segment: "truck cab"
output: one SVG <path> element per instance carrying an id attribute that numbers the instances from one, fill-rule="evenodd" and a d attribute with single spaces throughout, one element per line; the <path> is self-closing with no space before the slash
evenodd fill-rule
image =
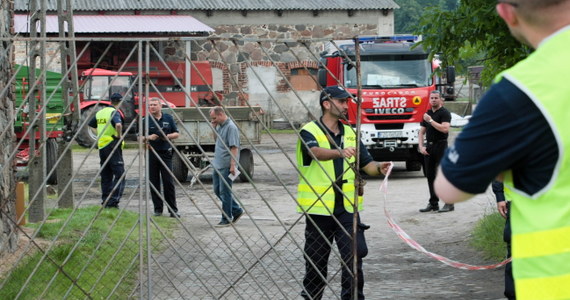
<path id="1" fill-rule="evenodd" d="M 442 79 L 435 75 L 440 62 L 429 60 L 429 53 L 417 44 L 419 37 L 411 35 L 396 36 L 362 38 L 357 45 L 352 41 L 339 42 L 339 49 L 322 56 L 319 72 L 319 81 L 322 86 L 339 85 L 343 86 L 351 93 L 356 95 L 358 90 L 357 76 L 359 71 L 361 78 L 361 111 L 360 126 L 362 142 L 375 159 L 384 160 L 405 161 L 407 169 L 411 171 L 420 170 L 423 163 L 423 157 L 417 152 L 419 128 L 424 114 L 429 108 L 429 95 L 431 91 L 438 89 L 443 91 L 444 98 L 451 99 L 452 88 L 442 88 L 454 82 L 454 71 L 451 67 L 447 69 L 447 83 L 442 84 Z M 349 104 L 347 123 L 356 127 L 358 119 L 357 103 L 354 99 Z M 356 67 L 356 46 L 360 49 L 360 71 Z"/>

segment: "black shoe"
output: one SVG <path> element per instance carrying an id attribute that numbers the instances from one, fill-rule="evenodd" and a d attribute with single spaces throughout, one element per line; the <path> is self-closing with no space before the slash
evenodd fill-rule
<path id="1" fill-rule="evenodd" d="M 162 216 L 162 212 L 156 212 L 156 211 L 152 214 L 156 217 L 157 216 Z"/>
<path id="2" fill-rule="evenodd" d="M 232 224 L 228 221 L 224 220 L 222 221 L 220 221 L 217 225 L 216 223 L 215 227 L 227 227 L 231 225 Z"/>
<path id="3" fill-rule="evenodd" d="M 439 210 L 439 206 L 437 205 L 432 205 L 431 203 L 429 204 L 428 204 L 426 208 L 422 209 L 419 209 L 419 212 L 424 212 L 437 211 Z"/>
<path id="4" fill-rule="evenodd" d="M 454 211 L 454 204 L 445 204 L 443 208 L 442 208 L 437 211 L 441 213 L 443 212 L 447 212 Z"/>
<path id="5" fill-rule="evenodd" d="M 170 217 L 173 218 L 180 218 L 180 214 L 176 212 L 177 213 L 170 213 Z"/>
<path id="6" fill-rule="evenodd" d="M 236 223 L 241 217 L 244 213 L 243 208 L 240 213 L 234 215 L 232 222 L 232 223 Z"/>

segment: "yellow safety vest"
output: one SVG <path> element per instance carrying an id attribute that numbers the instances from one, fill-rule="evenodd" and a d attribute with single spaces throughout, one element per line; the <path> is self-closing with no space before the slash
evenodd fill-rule
<path id="1" fill-rule="evenodd" d="M 515 280 L 516 295 L 518 300 L 527 300 L 570 299 L 570 117 L 568 106 L 570 99 L 570 85 L 567 81 L 570 77 L 570 27 L 543 41 L 537 50 L 526 59 L 499 75 L 497 79 L 506 78 L 526 93 L 533 101 L 545 116 L 554 133 L 558 147 L 559 157 L 551 180 L 544 189 L 531 196 L 514 187 L 512 171 L 506 171 L 505 184 L 510 190 L 509 195 L 512 201 L 511 208 L 512 242 L 513 272 Z"/>
<path id="2" fill-rule="evenodd" d="M 98 144 L 98 149 L 102 149 L 113 141 L 113 136 L 117 136 L 117 132 L 114 126 L 110 122 L 114 113 L 115 113 L 116 109 L 112 107 L 106 107 L 97 112 L 96 117 L 97 124 Z M 123 140 L 122 146 L 124 146 L 124 142 Z"/>
<path id="3" fill-rule="evenodd" d="M 297 193 L 297 212 L 318 215 L 332 215 L 334 211 L 335 195 L 333 183 L 335 180 L 335 173 L 333 160 L 323 161 L 319 161 L 312 159 L 310 165 L 303 165 L 303 155 L 301 149 L 306 146 L 299 140 L 297 143 L 297 165 L 300 171 L 298 188 Z M 355 192 L 355 174 L 348 164 L 356 161 L 355 157 L 351 157 L 348 161 L 344 159 L 344 174 L 342 178 L 343 182 L 342 187 L 344 208 L 349 212 L 354 212 L 353 203 Z M 332 149 L 331 144 L 325 132 L 314 122 L 310 122 L 302 128 L 312 134 L 315 138 L 319 147 L 327 149 Z M 356 147 L 356 136 L 353 130 L 348 125 L 344 125 L 344 147 Z M 358 196 L 358 211 L 362 210 L 363 197 Z"/>

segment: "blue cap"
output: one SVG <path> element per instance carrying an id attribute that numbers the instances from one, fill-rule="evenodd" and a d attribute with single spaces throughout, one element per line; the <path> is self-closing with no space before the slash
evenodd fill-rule
<path id="1" fill-rule="evenodd" d="M 352 95 L 346 91 L 346 90 L 339 86 L 330 86 L 323 89 L 320 95 L 320 101 L 321 105 L 324 101 L 330 100 L 330 98 L 341 99 L 352 98 Z"/>
<path id="2" fill-rule="evenodd" d="M 110 98 L 113 101 L 120 101 L 122 99 L 122 95 L 119 93 L 113 93 Z"/>

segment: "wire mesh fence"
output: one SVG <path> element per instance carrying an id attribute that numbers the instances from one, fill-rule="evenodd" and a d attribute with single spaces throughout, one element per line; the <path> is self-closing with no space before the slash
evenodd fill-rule
<path id="1" fill-rule="evenodd" d="M 316 72 L 325 40 L 282 41 L 196 38 L 185 40 L 191 50 L 175 58 L 165 54 L 169 39 L 85 39 L 46 38 L 47 45 L 39 48 L 40 62 L 20 58 L 2 95 L 12 88 L 16 97 L 13 117 L 0 134 L 5 137 L 13 128 L 18 136 L 15 150 L 8 156 L 18 167 L 18 179 L 25 183 L 26 208 L 13 223 L 20 223 L 26 216 L 34 222 L 18 226 L 11 234 L 18 239 L 18 246 L 4 255 L 0 267 L 0 299 L 15 299 L 147 298 L 162 299 L 297 299 L 302 291 L 305 268 L 303 215 L 295 213 L 298 176 L 296 149 L 300 125 L 320 115 Z M 239 157 L 234 156 L 242 175 L 233 185 L 232 194 L 244 212 L 241 221 L 222 228 L 215 226 L 224 218 L 223 205 L 212 190 L 212 179 L 219 170 L 211 167 L 218 132 L 211 122 L 211 108 L 215 105 L 222 106 L 230 119 L 237 123 L 241 139 Z M 104 196 L 101 189 L 105 168 L 117 162 L 113 158 L 101 157 L 100 133 L 112 127 L 111 123 L 92 129 L 89 124 L 103 109 L 112 105 L 110 96 L 120 92 L 123 129 L 111 151 L 121 153 L 124 170 Z M 149 104 L 152 97 L 160 99 L 161 113 L 172 115 L 180 134 L 180 138 L 169 140 L 163 130 L 158 134 L 171 151 L 165 160 L 143 137 L 150 137 L 149 128 L 143 125 L 143 116 L 153 114 Z M 340 298 L 341 258 L 334 246 L 327 274 L 320 274 L 326 281 L 325 299 Z M 57 47 L 62 42 L 76 43 L 78 53 L 60 69 L 55 62 L 61 55 Z M 159 166 L 169 170 L 157 187 L 148 180 L 159 170 L 149 166 L 150 155 L 161 156 Z M 31 47 L 29 38 L 10 38 L 7 52 L 19 47 Z M 293 129 L 290 134 L 275 134 L 271 129 L 275 119 Z M 125 188 L 116 208 L 105 208 L 121 185 Z M 155 190 L 166 213 L 158 216 L 150 192 Z M 167 199 L 162 186 L 172 179 L 176 200 Z M 275 48 L 286 49 L 288 61 L 278 61 Z M 222 49 L 234 47 L 235 57 L 224 56 Z M 253 51 L 263 54 L 263 59 L 253 60 L 249 54 Z M 64 194 L 71 192 L 73 201 L 64 205 Z M 79 78 L 70 78 L 72 68 L 78 68 Z M 37 159 L 44 161 L 39 169 L 33 165 Z M 4 164 L 3 172 L 13 164 Z M 229 150 L 231 145 L 221 145 Z"/>

